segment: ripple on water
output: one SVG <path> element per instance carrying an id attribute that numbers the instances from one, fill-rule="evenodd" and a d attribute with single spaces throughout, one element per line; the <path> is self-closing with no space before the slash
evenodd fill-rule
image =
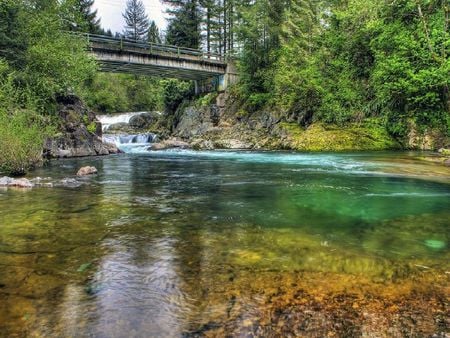
<path id="1" fill-rule="evenodd" d="M 71 189 L 60 187 L 22 192 L 7 190 L 0 194 L 0 331 L 10 336 L 162 336 L 166 337 L 195 336 L 401 336 L 406 333 L 423 337 L 446 332 L 449 259 L 448 240 L 449 211 L 448 206 L 449 184 L 427 176 L 417 179 L 410 174 L 417 165 L 432 172 L 435 167 L 403 162 L 398 166 L 384 164 L 396 161 L 398 154 L 314 154 L 227 152 L 161 152 L 143 156 L 125 155 L 95 159 L 100 174 Z M 87 160 L 57 161 L 39 172 L 42 177 L 53 176 L 52 166 L 58 172 L 56 180 L 73 177 L 74 170 Z"/>

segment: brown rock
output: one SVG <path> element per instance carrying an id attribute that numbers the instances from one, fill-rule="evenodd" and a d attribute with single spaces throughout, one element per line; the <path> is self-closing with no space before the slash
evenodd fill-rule
<path id="1" fill-rule="evenodd" d="M 16 179 L 9 185 L 12 186 L 22 188 L 31 188 L 35 185 L 27 179 L 26 178 L 22 178 L 20 179 Z"/>
<path id="2" fill-rule="evenodd" d="M 98 171 L 97 170 L 95 167 L 87 166 L 85 167 L 80 168 L 78 172 L 77 171 L 77 176 L 85 176 L 90 175 L 97 174 Z"/>
<path id="3" fill-rule="evenodd" d="M 191 148 L 190 144 L 186 142 L 180 140 L 174 139 L 168 139 L 170 140 L 165 140 L 159 143 L 155 143 L 151 145 L 148 150 L 163 150 L 175 148 L 182 149 L 187 149 Z"/>

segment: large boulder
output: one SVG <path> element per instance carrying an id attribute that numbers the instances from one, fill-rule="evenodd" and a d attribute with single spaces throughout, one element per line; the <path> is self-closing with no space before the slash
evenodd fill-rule
<path id="1" fill-rule="evenodd" d="M 160 117 L 160 114 L 156 112 L 146 112 L 148 113 L 143 113 L 132 117 L 129 122 L 129 125 L 131 128 L 140 130 L 149 128 L 157 122 Z"/>
<path id="2" fill-rule="evenodd" d="M 59 133 L 55 137 L 47 139 L 44 146 L 44 156 L 48 158 L 79 157 L 87 156 L 106 155 L 120 152 L 114 145 L 102 143 L 100 123 L 96 119 L 95 113 L 88 109 L 78 97 L 70 95 L 58 99 L 59 107 L 58 112 L 59 118 Z"/>

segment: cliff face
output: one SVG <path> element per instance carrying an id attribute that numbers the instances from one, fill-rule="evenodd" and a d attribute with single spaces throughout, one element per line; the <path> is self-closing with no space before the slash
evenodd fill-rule
<path id="1" fill-rule="evenodd" d="M 44 146 L 44 157 L 49 158 L 81 157 L 88 156 L 105 155 L 118 153 L 119 151 L 115 145 L 103 143 L 102 138 L 101 126 L 93 112 L 87 108 L 79 98 L 75 96 L 67 96 L 59 100 L 58 121 L 58 133 L 52 138 L 47 139 Z"/>
<path id="2" fill-rule="evenodd" d="M 187 106 L 181 107 L 177 113 L 177 122 L 173 130 L 173 135 L 191 143 L 196 149 L 282 149 L 304 151 L 344 151 L 399 149 L 403 146 L 388 134 L 380 122 L 374 119 L 344 127 L 314 123 L 305 128 L 285 118 L 282 113 L 270 111 L 259 111 L 252 114 L 245 113 L 240 109 L 239 104 L 226 94 L 219 94 L 215 102 L 203 104 L 201 100 Z"/>

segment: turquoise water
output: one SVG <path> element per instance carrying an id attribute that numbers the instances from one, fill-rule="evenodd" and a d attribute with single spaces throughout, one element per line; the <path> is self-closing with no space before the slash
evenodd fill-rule
<path id="1" fill-rule="evenodd" d="M 55 161 L 31 176 L 50 177 L 54 187 L 29 190 L 0 190 L 0 333 L 22 336 L 164 336 L 282 335 L 325 335 L 332 331 L 339 336 L 357 335 L 388 336 L 410 330 L 420 336 L 447 331 L 442 315 L 448 308 L 450 196 L 450 170 L 441 165 L 421 161 L 416 153 L 305 154 L 278 152 L 213 152 L 167 151 L 74 160 Z M 96 165 L 99 175 L 76 179 L 74 173 L 83 165 Z M 367 313 L 380 325 L 368 324 Z M 415 325 L 405 320 L 415 313 Z M 305 313 L 316 313 L 305 319 Z"/>

